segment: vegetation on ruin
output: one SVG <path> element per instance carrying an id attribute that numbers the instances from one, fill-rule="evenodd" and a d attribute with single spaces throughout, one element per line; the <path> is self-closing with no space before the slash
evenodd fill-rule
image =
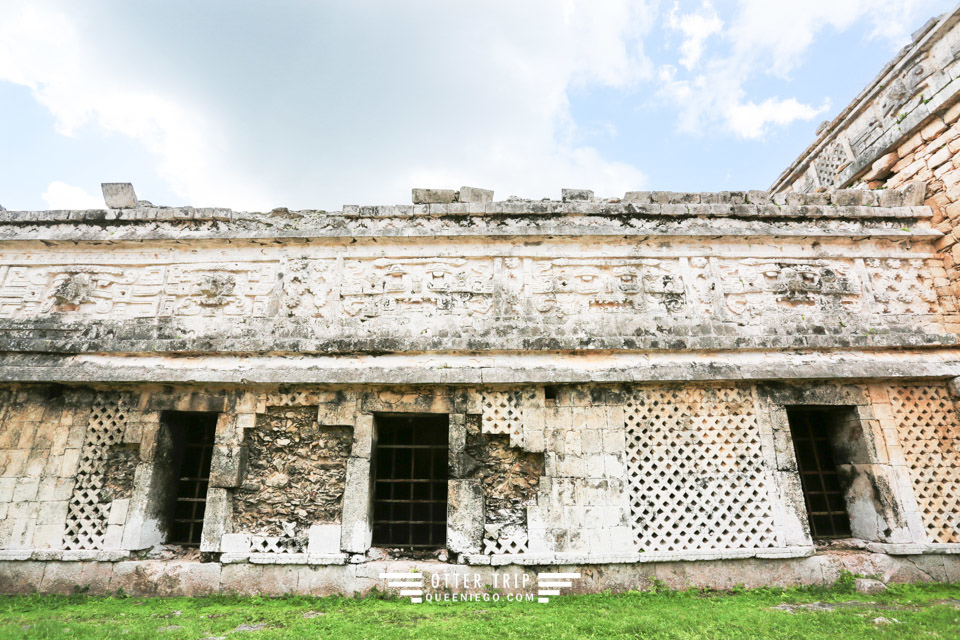
<path id="1" fill-rule="evenodd" d="M 878 595 L 857 594 L 852 591 L 852 580 L 842 580 L 831 588 L 811 588 L 716 591 L 673 591 L 657 588 L 644 592 L 553 597 L 548 604 L 506 602 L 433 603 L 411 604 L 408 600 L 376 594 L 365 598 L 295 596 L 284 598 L 224 596 L 188 598 L 92 597 L 81 593 L 71 596 L 0 596 L 0 638 L 82 638 L 167 639 L 227 638 L 238 640 L 276 638 L 473 638 L 669 638 L 674 639 L 803 638 L 960 638 L 960 585 L 897 585 Z"/>

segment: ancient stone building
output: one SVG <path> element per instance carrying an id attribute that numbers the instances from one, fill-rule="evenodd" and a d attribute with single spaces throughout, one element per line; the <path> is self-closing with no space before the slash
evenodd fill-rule
<path id="1" fill-rule="evenodd" d="M 0 213 L 0 590 L 152 593 L 260 592 L 349 593 L 384 586 L 380 573 L 420 570 L 427 576 L 475 576 L 451 587 L 469 591 L 503 573 L 580 572 L 575 590 L 642 588 L 656 577 L 674 586 L 832 582 L 843 568 L 892 580 L 960 580 L 960 350 L 953 241 L 954 141 L 960 141 L 954 59 L 960 55 L 957 15 L 936 20 L 767 192 L 678 193 L 630 192 L 616 199 L 568 189 L 560 200 L 496 200 L 484 189 L 414 190 L 412 206 L 344 206 L 342 210 L 256 213 L 152 206 L 123 184 L 104 184 L 105 210 Z"/>

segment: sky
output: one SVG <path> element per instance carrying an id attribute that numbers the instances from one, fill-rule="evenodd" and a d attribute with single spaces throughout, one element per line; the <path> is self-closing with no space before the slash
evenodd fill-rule
<path id="1" fill-rule="evenodd" d="M 139 198 L 163 205 L 224 206 L 240 210 L 338 209 L 344 204 L 409 204 L 411 187 L 458 188 L 463 185 L 495 189 L 496 197 L 559 198 L 561 188 L 588 188 L 607 198 L 632 190 L 706 191 L 766 188 L 814 139 L 818 123 L 836 117 L 929 18 L 954 8 L 956 0 L 482 0 L 352 0 L 348 2 L 217 0 L 0 0 L 0 205 L 12 210 L 103 207 L 100 182 L 133 182 Z"/>

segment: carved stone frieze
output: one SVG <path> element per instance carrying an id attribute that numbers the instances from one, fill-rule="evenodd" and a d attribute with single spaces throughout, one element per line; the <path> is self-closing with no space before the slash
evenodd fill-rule
<path id="1" fill-rule="evenodd" d="M 0 318 L 20 318 L 59 312 L 76 312 L 86 316 L 121 318 L 187 316 L 231 316 L 264 317 L 272 315 L 278 280 L 277 263 L 213 263 L 209 264 L 91 265 L 0 266 Z"/>
<path id="2" fill-rule="evenodd" d="M 783 311 L 800 307 L 811 310 L 857 312 L 862 306 L 862 287 L 851 262 L 816 260 L 785 260 L 744 259 L 721 261 L 721 281 L 727 310 L 736 315 L 760 316 L 771 311 Z"/>
<path id="3" fill-rule="evenodd" d="M 493 275 L 493 259 L 488 259 L 438 258 L 417 258 L 361 260 L 346 261 L 340 292 L 342 311 L 352 317 L 372 317 L 403 314 L 426 315 L 460 315 L 487 314 L 493 307 L 494 280 Z"/>

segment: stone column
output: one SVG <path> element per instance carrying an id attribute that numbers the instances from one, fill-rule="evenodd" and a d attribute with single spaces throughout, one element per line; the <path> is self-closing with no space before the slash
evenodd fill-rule
<path id="1" fill-rule="evenodd" d="M 448 451 L 449 467 L 446 546 L 451 551 L 458 553 L 480 553 L 482 544 L 484 516 L 484 508 L 482 488 L 479 479 L 469 479 L 465 477 L 468 472 L 468 466 L 465 454 L 467 431 L 465 414 L 450 414 L 449 419 L 449 428 Z"/>
<path id="2" fill-rule="evenodd" d="M 364 553 L 370 548 L 372 539 L 372 484 L 371 459 L 376 439 L 373 413 L 357 414 L 354 429 L 354 437 L 350 456 L 347 462 L 343 506 L 341 540 L 341 550 L 353 553 Z"/>

